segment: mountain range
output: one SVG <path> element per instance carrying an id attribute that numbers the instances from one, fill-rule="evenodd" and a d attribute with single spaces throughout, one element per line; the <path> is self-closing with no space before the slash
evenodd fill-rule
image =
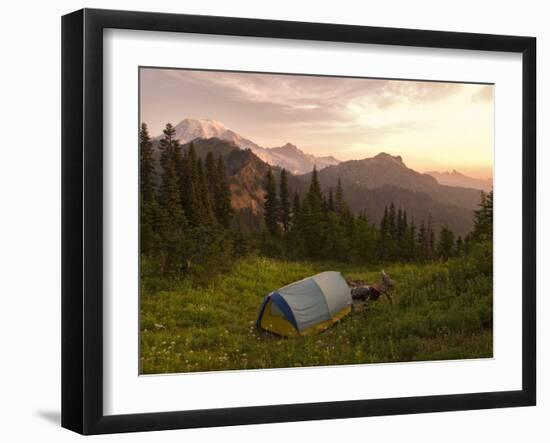
<path id="1" fill-rule="evenodd" d="M 268 169 L 272 169 L 277 181 L 282 168 L 287 168 L 289 189 L 303 196 L 308 190 L 313 166 L 317 167 L 320 184 L 324 192 L 335 188 L 339 178 L 342 183 L 346 200 L 353 213 L 365 212 L 372 222 L 379 223 L 384 213 L 385 207 L 392 203 L 406 210 L 410 219 L 414 219 L 417 224 L 430 217 L 436 230 L 447 224 L 457 235 L 464 235 L 471 231 L 473 224 L 473 210 L 477 208 L 480 198 L 481 184 L 455 171 L 435 177 L 430 173 L 423 174 L 407 167 L 402 157 L 381 153 L 373 157 L 341 162 L 331 157 L 320 158 L 305 153 L 290 143 L 277 148 L 263 148 L 252 141 L 227 128 L 223 124 L 209 120 L 185 119 L 175 126 L 177 140 L 181 142 L 184 150 L 188 149 L 192 141 L 198 156 L 204 159 L 208 152 L 224 158 L 232 196 L 232 205 L 235 212 L 234 224 L 243 231 L 257 231 L 262 227 L 265 177 Z M 159 158 L 158 144 L 159 136 L 154 140 L 155 158 Z M 459 186 L 455 184 L 466 184 L 471 186 Z"/>
<path id="2" fill-rule="evenodd" d="M 431 217 L 435 230 L 446 224 L 457 234 L 466 235 L 473 227 L 473 211 L 479 202 L 481 192 L 473 189 L 441 185 L 431 176 L 417 172 L 407 167 L 401 158 L 380 152 L 376 157 L 344 162 L 324 168 L 318 172 L 320 183 L 324 193 L 336 186 L 337 180 L 341 179 L 346 201 L 354 213 L 365 212 L 371 221 L 377 223 L 381 220 L 385 207 L 392 203 L 406 210 L 410 219 L 414 219 L 417 224 Z M 223 157 L 228 175 L 232 197 L 232 205 L 235 212 L 234 223 L 241 231 L 258 231 L 262 225 L 265 177 L 270 167 L 277 181 L 281 170 L 280 166 L 271 166 L 260 158 L 251 149 L 242 149 L 233 142 L 216 138 L 194 138 L 193 145 L 198 157 L 203 158 L 210 152 Z M 298 175 L 288 173 L 288 183 L 290 190 L 304 196 L 308 189 L 312 173 Z M 182 145 L 184 150 L 189 149 L 190 143 Z"/>
<path id="3" fill-rule="evenodd" d="M 183 144 L 199 138 L 204 139 L 216 138 L 230 142 L 242 149 L 249 149 L 259 158 L 270 165 L 284 168 L 293 174 L 303 174 L 311 171 L 315 165 L 319 170 L 331 165 L 339 164 L 339 160 L 333 157 L 318 157 L 304 152 L 294 145 L 289 143 L 279 147 L 262 147 L 232 130 L 226 127 L 221 123 L 213 120 L 185 118 L 175 126 L 175 137 Z"/>
<path id="4" fill-rule="evenodd" d="M 464 187 L 482 190 L 485 192 L 489 192 L 493 187 L 493 181 L 491 178 L 483 179 L 475 178 L 467 176 L 453 169 L 451 172 L 445 171 L 447 172 L 430 171 L 425 173 L 435 178 L 439 183 L 443 185 Z"/>
<path id="5" fill-rule="evenodd" d="M 328 187 L 335 187 L 339 177 L 344 186 L 354 185 L 360 188 L 374 189 L 386 186 L 395 186 L 416 193 L 424 193 L 428 195 L 435 201 L 472 210 L 476 208 L 480 200 L 480 194 L 478 190 L 464 187 L 440 185 L 435 178 L 430 175 L 420 173 L 406 166 L 401 156 L 395 156 L 385 153 L 380 153 L 374 157 L 343 162 L 319 171 L 320 182 Z"/>

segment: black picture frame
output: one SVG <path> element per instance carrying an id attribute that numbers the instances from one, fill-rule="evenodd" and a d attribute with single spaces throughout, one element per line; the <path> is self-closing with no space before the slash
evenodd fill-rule
<path id="1" fill-rule="evenodd" d="M 525 406 L 536 405 L 536 102 L 536 39 L 532 37 L 494 35 L 265 20 L 140 12 L 83 9 L 64 16 L 62 20 L 62 426 L 83 434 L 95 434 L 294 421 Z M 522 112 L 523 253 L 522 288 L 522 390 L 493 392 L 280 405 L 117 415 L 103 415 L 103 345 L 102 341 L 103 309 L 102 289 L 103 243 L 103 151 L 102 147 L 103 127 L 103 30 L 107 28 L 306 40 L 509 52 L 522 54 L 523 83 Z"/>

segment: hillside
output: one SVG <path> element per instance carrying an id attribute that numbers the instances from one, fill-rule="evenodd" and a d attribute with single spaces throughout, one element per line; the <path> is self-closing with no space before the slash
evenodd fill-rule
<path id="1" fill-rule="evenodd" d="M 393 304 L 383 297 L 369 306 L 368 315 L 356 311 L 322 334 L 282 340 L 276 336 L 256 331 L 252 328 L 264 296 L 276 288 L 322 271 L 338 269 L 347 278 L 375 282 L 379 277 L 380 266 L 356 266 L 334 262 L 321 263 L 284 261 L 262 257 L 249 257 L 234 262 L 230 272 L 199 287 L 190 281 L 167 281 L 159 292 L 157 277 L 148 277 L 149 261 L 141 261 L 143 279 L 140 315 L 140 374 L 146 374 L 309 366 L 477 358 L 489 358 L 493 356 L 492 303 L 490 261 L 470 257 L 465 261 L 454 260 L 446 263 L 385 265 L 385 269 L 399 284 L 392 293 Z M 159 310 L 160 303 L 171 308 Z"/>
<path id="2" fill-rule="evenodd" d="M 372 222 L 379 223 L 383 215 L 385 206 L 390 202 L 406 210 L 410 221 L 413 220 L 418 228 L 421 221 L 427 222 L 430 215 L 436 233 L 445 224 L 458 235 L 464 236 L 470 232 L 473 226 L 473 211 L 454 205 L 442 203 L 435 200 L 426 193 L 413 191 L 391 185 L 386 185 L 373 189 L 369 189 L 356 185 L 345 185 L 344 190 L 347 202 L 353 212 L 364 211 Z"/>
<path id="3" fill-rule="evenodd" d="M 385 207 L 391 203 L 406 210 L 410 218 L 414 219 L 417 224 L 431 216 L 434 228 L 437 230 L 446 223 L 457 235 L 465 235 L 472 229 L 473 223 L 472 210 L 476 208 L 479 201 L 479 191 L 471 189 L 439 185 L 433 177 L 415 171 L 406 167 L 401 158 L 382 153 L 374 157 L 356 161 L 345 162 L 325 168 L 318 172 L 322 189 L 327 193 L 330 186 L 335 187 L 339 176 L 342 180 L 345 197 L 351 210 L 355 213 L 364 212 L 372 222 L 378 223 L 382 217 Z M 232 142 L 216 138 L 192 140 L 198 157 L 204 158 L 208 152 L 223 156 L 229 178 L 232 197 L 231 201 L 234 212 L 234 226 L 245 232 L 257 231 L 262 227 L 263 219 L 264 181 L 269 165 L 258 157 L 252 150 L 239 148 Z M 289 189 L 302 195 L 307 191 L 312 174 L 297 175 L 288 174 Z M 272 166 L 277 181 L 281 168 Z M 190 144 L 184 144 L 183 149 L 188 149 Z"/>
<path id="4" fill-rule="evenodd" d="M 384 153 L 380 153 L 374 157 L 343 162 L 326 168 L 319 172 L 319 177 L 322 185 L 326 187 L 334 187 L 339 177 L 345 187 L 353 185 L 363 188 L 374 189 L 388 185 L 418 193 L 424 193 L 430 196 L 434 201 L 471 210 L 476 208 L 480 198 L 479 191 L 472 189 L 440 185 L 435 178 L 429 175 L 420 173 L 407 167 L 400 156 L 394 156 Z"/>
<path id="5" fill-rule="evenodd" d="M 425 173 L 435 178 L 440 184 L 450 186 L 456 186 L 476 189 L 488 192 L 493 188 L 493 181 L 491 178 L 485 179 L 480 179 L 467 176 L 455 170 L 448 172 L 430 171 Z"/>

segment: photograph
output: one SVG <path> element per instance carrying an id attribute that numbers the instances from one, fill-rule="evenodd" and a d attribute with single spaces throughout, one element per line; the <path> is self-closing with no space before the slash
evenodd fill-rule
<path id="1" fill-rule="evenodd" d="M 136 130 L 139 136 L 139 375 L 460 360 L 493 358 L 493 219 L 494 83 L 452 82 L 416 79 L 348 77 L 307 73 L 249 72 L 139 66 L 139 114 Z"/>

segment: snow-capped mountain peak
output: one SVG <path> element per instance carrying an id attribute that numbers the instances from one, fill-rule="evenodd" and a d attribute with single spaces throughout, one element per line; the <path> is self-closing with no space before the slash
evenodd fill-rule
<path id="1" fill-rule="evenodd" d="M 303 174 L 311 171 L 315 165 L 320 169 L 340 162 L 333 157 L 316 157 L 313 155 L 305 153 L 291 143 L 286 143 L 283 147 L 271 148 L 261 147 L 252 141 L 227 128 L 223 123 L 208 119 L 203 119 L 185 118 L 175 126 L 175 137 L 183 144 L 198 138 L 204 139 L 215 138 L 232 142 L 241 149 L 249 149 L 262 160 L 270 165 L 285 168 L 290 172 L 294 174 Z"/>
<path id="2" fill-rule="evenodd" d="M 234 144 L 243 149 L 250 149 L 254 150 L 257 146 L 255 143 L 241 136 L 228 128 L 222 123 L 208 119 L 200 119 L 186 118 L 175 126 L 175 137 L 182 143 L 186 143 L 197 138 L 209 139 L 210 138 L 217 138 L 233 142 Z"/>

